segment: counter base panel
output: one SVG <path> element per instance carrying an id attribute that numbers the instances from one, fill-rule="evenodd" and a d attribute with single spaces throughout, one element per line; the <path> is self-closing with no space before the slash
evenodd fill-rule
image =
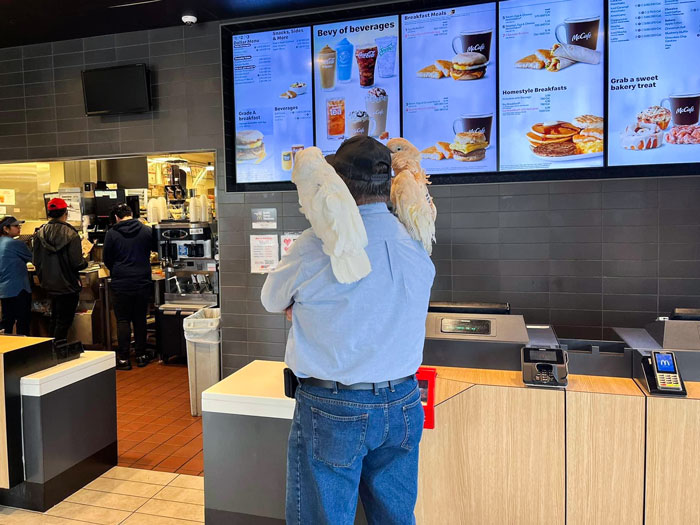
<path id="1" fill-rule="evenodd" d="M 55 366 L 52 343 L 50 339 L 26 338 L 31 345 L 3 354 L 5 408 L 8 476 L 6 485 L 0 484 L 1 488 L 10 488 L 24 481 L 22 425 L 21 377 Z M 20 337 L 12 339 L 26 339 Z"/>
<path id="2" fill-rule="evenodd" d="M 219 510 L 206 508 L 205 511 L 205 525 L 284 525 L 285 519 L 272 518 Z"/>
<path id="3" fill-rule="evenodd" d="M 599 524 L 632 525 L 643 523 L 644 495 L 644 444 L 645 398 L 640 396 L 616 395 L 566 391 L 567 448 L 567 525 L 595 525 Z"/>
<path id="4" fill-rule="evenodd" d="M 467 525 L 475 523 L 487 525 L 516 524 L 520 525 L 565 524 L 565 451 L 564 434 L 565 408 L 564 393 L 545 390 L 476 385 L 449 399 L 435 408 L 436 428 L 424 432 L 420 447 L 419 494 L 416 509 L 416 521 L 422 525 L 442 524 Z"/>
<path id="5" fill-rule="evenodd" d="M 697 465 L 700 461 L 700 444 L 698 440 L 700 433 L 700 399 L 681 399 L 650 397 L 647 401 L 647 444 L 646 525 L 666 525 L 670 516 L 675 523 L 700 524 L 700 469 Z"/>
<path id="6" fill-rule="evenodd" d="M 109 470 L 117 463 L 118 453 L 118 447 L 115 441 L 98 452 L 80 462 L 69 469 L 44 483 L 23 482 L 9 490 L 0 490 L 0 505 L 42 512 L 46 511 L 60 502 Z"/>

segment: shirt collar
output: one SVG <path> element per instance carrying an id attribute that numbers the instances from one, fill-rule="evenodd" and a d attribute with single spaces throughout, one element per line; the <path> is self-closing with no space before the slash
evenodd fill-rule
<path id="1" fill-rule="evenodd" d="M 376 203 L 366 204 L 358 206 L 361 215 L 367 215 L 383 213 L 388 213 L 388 208 L 386 203 L 382 202 L 378 202 Z"/>

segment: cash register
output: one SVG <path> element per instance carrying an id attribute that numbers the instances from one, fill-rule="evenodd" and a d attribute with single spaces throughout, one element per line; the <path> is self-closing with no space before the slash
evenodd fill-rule
<path id="1" fill-rule="evenodd" d="M 426 322 L 426 340 L 424 350 L 424 364 L 431 366 L 449 366 L 473 368 L 520 370 L 520 349 L 530 341 L 523 315 L 512 315 L 509 303 L 466 303 L 430 302 Z"/>

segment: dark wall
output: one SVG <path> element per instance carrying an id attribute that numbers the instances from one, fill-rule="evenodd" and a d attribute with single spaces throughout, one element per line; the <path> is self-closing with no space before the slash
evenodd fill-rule
<path id="1" fill-rule="evenodd" d="M 700 177 L 445 186 L 432 187 L 438 207 L 438 244 L 433 252 L 437 270 L 433 299 L 459 301 L 506 300 L 531 323 L 553 323 L 559 336 L 612 337 L 610 326 L 641 326 L 676 306 L 700 306 Z M 281 359 L 284 353 L 287 326 L 282 316 L 264 313 L 258 297 L 265 276 L 249 274 L 250 209 L 264 205 L 278 208 L 278 233 L 301 230 L 309 226 L 298 211 L 295 192 L 225 193 L 219 44 L 217 24 L 206 24 L 188 28 L 178 27 L 0 50 L 0 161 L 84 157 L 203 149 L 216 150 L 220 232 L 224 364 L 227 374 L 255 359 Z M 146 61 L 153 71 L 155 110 L 150 114 L 116 117 L 84 117 L 79 72 L 82 67 Z"/>

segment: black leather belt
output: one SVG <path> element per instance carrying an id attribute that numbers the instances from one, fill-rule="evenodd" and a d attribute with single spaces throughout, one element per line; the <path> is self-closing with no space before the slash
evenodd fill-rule
<path id="1" fill-rule="evenodd" d="M 376 391 L 381 388 L 388 388 L 393 389 L 394 386 L 409 380 L 413 379 L 416 375 L 410 375 L 398 379 L 375 383 L 358 383 L 347 385 L 335 381 L 316 379 L 318 378 L 299 378 L 299 380 L 302 384 L 335 390 L 372 390 Z"/>

